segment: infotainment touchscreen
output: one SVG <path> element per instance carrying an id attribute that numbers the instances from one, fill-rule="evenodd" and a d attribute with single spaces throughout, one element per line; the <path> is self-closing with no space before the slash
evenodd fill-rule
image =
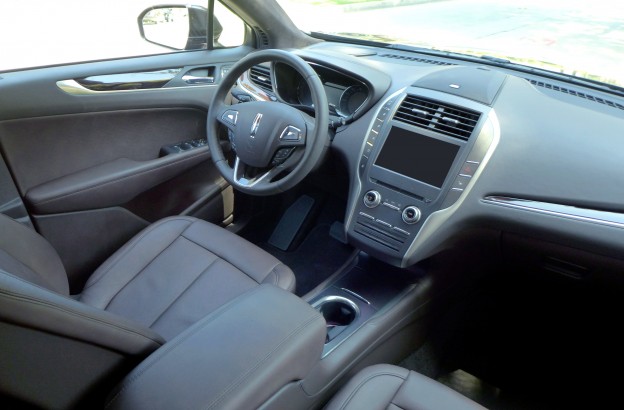
<path id="1" fill-rule="evenodd" d="M 441 187 L 459 150 L 460 146 L 418 134 L 396 127 L 392 127 L 379 155 L 374 163 L 379 166 L 439 188 Z"/>

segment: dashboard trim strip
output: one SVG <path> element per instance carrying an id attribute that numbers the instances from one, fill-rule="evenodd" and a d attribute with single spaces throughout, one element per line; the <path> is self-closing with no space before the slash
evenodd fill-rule
<path id="1" fill-rule="evenodd" d="M 558 204 L 501 196 L 487 196 L 481 201 L 487 204 L 522 210 L 547 215 L 560 217 L 568 219 L 624 229 L 624 214 L 613 212 L 590 209 Z"/>

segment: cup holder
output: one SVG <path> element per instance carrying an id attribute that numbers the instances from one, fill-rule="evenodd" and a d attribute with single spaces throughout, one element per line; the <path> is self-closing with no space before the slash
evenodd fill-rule
<path id="1" fill-rule="evenodd" d="M 324 316 L 326 322 L 327 334 L 325 343 L 328 343 L 335 338 L 346 329 L 349 325 L 353 323 L 360 314 L 358 306 L 352 301 L 346 298 L 339 296 L 327 296 L 312 305 Z"/>

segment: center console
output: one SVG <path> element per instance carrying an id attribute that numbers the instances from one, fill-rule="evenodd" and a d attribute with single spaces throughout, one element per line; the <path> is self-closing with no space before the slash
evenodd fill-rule
<path id="1" fill-rule="evenodd" d="M 493 114 L 489 106 L 467 99 L 428 89 L 411 87 L 385 99 L 373 120 L 362 148 L 358 168 L 357 198 L 349 211 L 347 219 L 347 233 L 351 242 L 364 251 L 396 266 L 409 266 L 415 242 L 424 226 L 432 221 L 432 216 L 444 217 L 439 211 L 451 208 L 473 185 L 494 138 Z"/>

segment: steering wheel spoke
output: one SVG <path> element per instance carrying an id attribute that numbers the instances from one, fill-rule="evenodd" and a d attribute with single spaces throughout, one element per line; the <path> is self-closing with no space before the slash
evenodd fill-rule
<path id="1" fill-rule="evenodd" d="M 235 186 L 241 188 L 260 188 L 271 184 L 273 178 L 285 170 L 283 164 L 278 165 L 271 168 L 252 177 L 248 176 L 251 167 L 247 165 L 237 156 L 235 159 L 234 166 L 232 170 L 233 181 Z"/>

